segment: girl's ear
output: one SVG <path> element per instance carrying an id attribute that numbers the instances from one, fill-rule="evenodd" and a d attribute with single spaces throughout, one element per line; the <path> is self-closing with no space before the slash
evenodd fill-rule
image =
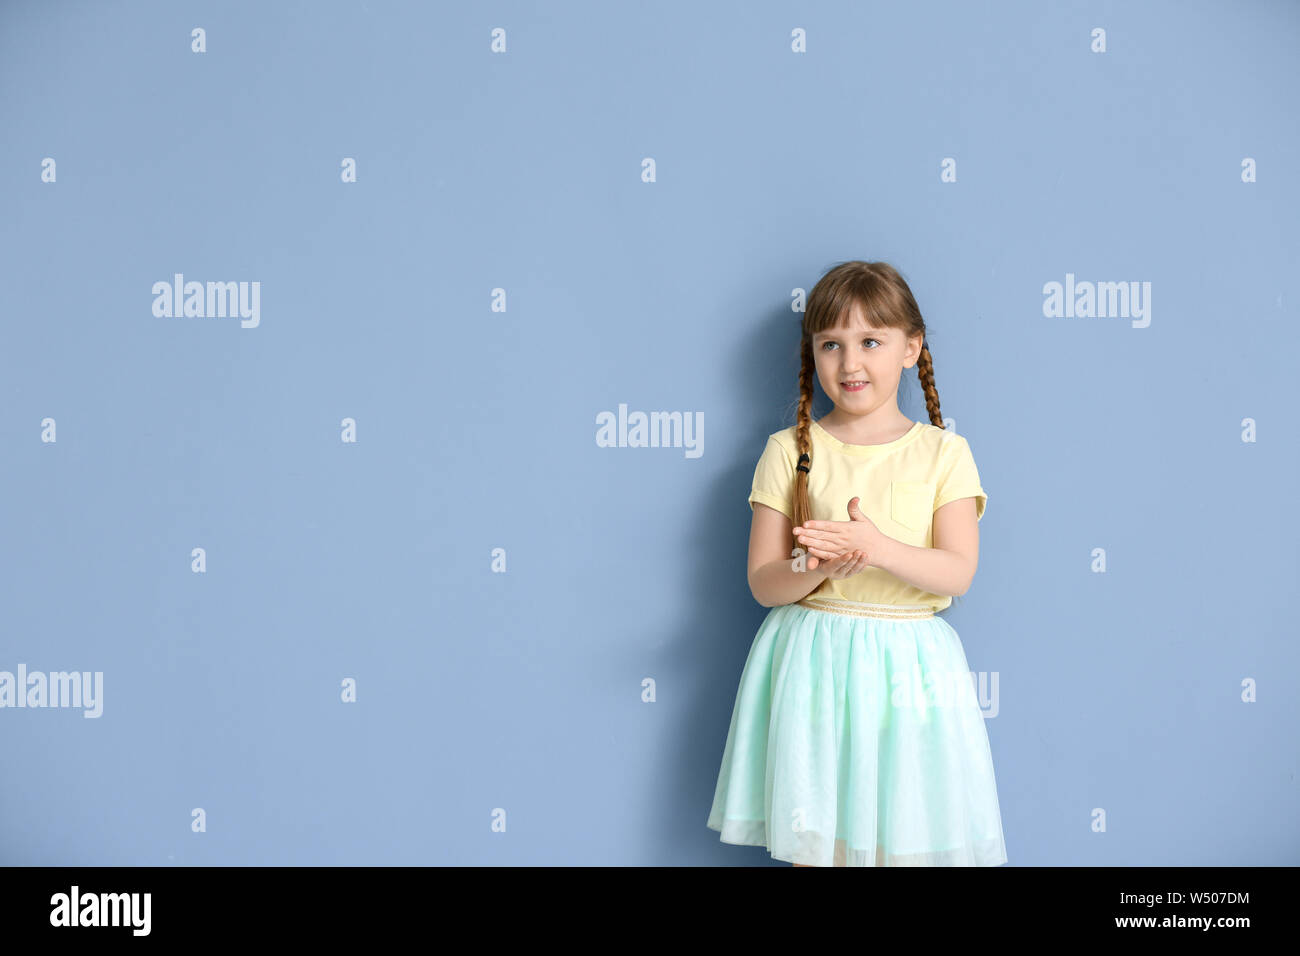
<path id="1" fill-rule="evenodd" d="M 919 359 L 923 338 L 923 334 L 907 339 L 907 345 L 903 367 L 908 368 L 914 367 Z"/>

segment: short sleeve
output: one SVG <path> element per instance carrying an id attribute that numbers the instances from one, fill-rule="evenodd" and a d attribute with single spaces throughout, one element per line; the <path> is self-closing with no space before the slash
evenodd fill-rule
<path id="1" fill-rule="evenodd" d="M 752 512 L 755 503 L 762 503 L 780 512 L 793 520 L 793 495 L 795 479 L 794 461 L 787 449 L 773 437 L 769 437 L 765 448 L 756 466 L 749 500 Z"/>
<path id="2" fill-rule="evenodd" d="M 952 501 L 967 497 L 974 497 L 976 501 L 977 520 L 981 519 L 986 508 L 987 496 L 982 487 L 976 465 L 968 443 L 964 436 L 953 433 L 944 435 L 940 457 L 940 470 L 938 479 L 934 511 Z"/>

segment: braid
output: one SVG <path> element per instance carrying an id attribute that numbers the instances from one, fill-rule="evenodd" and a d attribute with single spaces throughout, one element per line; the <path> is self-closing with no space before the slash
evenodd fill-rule
<path id="1" fill-rule="evenodd" d="M 923 339 L 921 351 L 917 363 L 918 377 L 921 383 L 931 424 L 944 428 L 943 419 L 940 410 L 939 399 L 935 382 L 932 354 L 929 349 L 928 341 Z"/>
<path id="2" fill-rule="evenodd" d="M 932 355 L 929 349 L 927 336 L 922 343 L 922 349 L 917 363 L 918 375 L 924 392 L 927 410 L 932 424 L 944 428 L 935 381 Z M 960 600 L 960 596 L 953 596 L 951 600 L 953 604 Z"/>
<path id="3" fill-rule="evenodd" d="M 801 361 L 799 377 L 799 396 L 796 423 L 796 444 L 799 455 L 810 455 L 806 466 L 811 468 L 811 441 L 810 432 L 813 397 L 813 379 L 815 367 L 812 353 L 811 336 L 804 334 L 801 345 Z M 797 468 L 798 458 L 796 464 L 792 527 L 798 527 L 811 518 L 807 485 L 808 473 Z"/>

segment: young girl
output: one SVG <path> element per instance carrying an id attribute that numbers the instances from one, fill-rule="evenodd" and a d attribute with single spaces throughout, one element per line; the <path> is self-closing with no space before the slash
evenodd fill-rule
<path id="1" fill-rule="evenodd" d="M 751 592 L 770 611 L 759 628 L 742 673 L 708 823 L 726 843 L 765 846 L 774 858 L 809 866 L 998 865 L 1007 861 L 989 741 L 957 631 L 936 614 L 968 590 L 978 563 L 978 524 L 987 502 L 967 440 L 943 428 L 924 320 L 905 280 L 889 264 L 854 261 L 832 268 L 810 292 L 803 322 L 797 424 L 770 436 L 757 466 L 749 500 L 753 510 L 748 564 Z M 897 391 L 903 369 L 917 366 L 931 424 L 911 421 L 898 410 Z M 812 422 L 813 371 L 836 408 Z"/>

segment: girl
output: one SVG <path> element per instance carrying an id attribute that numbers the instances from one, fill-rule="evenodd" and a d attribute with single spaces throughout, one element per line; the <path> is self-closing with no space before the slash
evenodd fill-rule
<path id="1" fill-rule="evenodd" d="M 708 824 L 727 843 L 765 846 L 774 858 L 807 866 L 998 865 L 1007 861 L 989 742 L 962 645 L 956 631 L 938 614 L 969 588 L 978 564 L 978 526 L 987 502 L 967 440 L 943 428 L 925 324 L 908 284 L 889 264 L 852 261 L 838 265 L 821 278 L 808 297 L 802 328 L 797 424 L 770 436 L 753 476 L 748 574 L 752 594 L 769 612 L 758 631 L 742 673 Z M 903 368 L 917 367 L 931 424 L 910 421 L 898 409 L 897 391 Z M 836 408 L 812 422 L 813 371 Z"/>

